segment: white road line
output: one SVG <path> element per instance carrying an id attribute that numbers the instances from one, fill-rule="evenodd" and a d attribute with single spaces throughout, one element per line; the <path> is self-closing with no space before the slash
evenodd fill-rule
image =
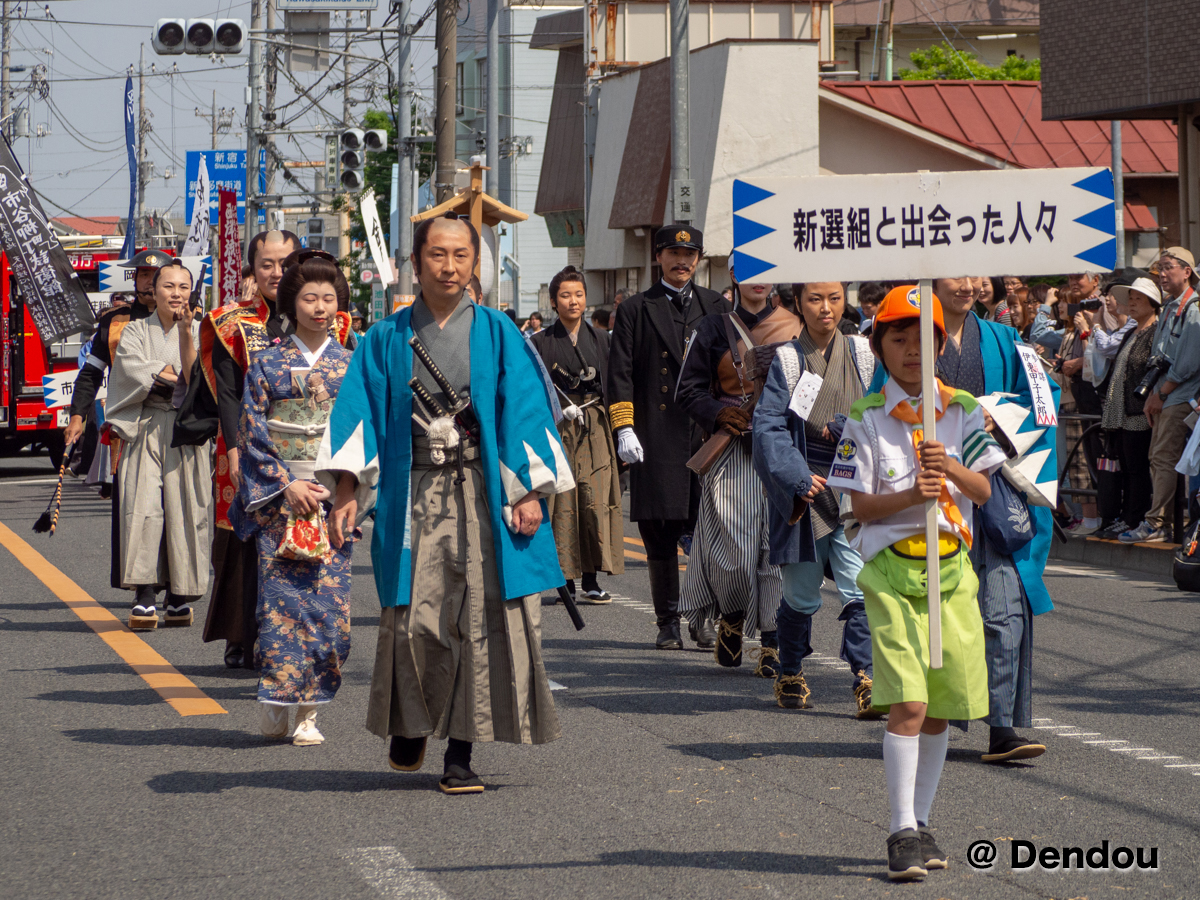
<path id="1" fill-rule="evenodd" d="M 1117 744 L 1128 743 L 1128 741 L 1122 740 L 1101 740 L 1097 741 L 1086 741 L 1082 743 L 1092 745 L 1113 744 Z"/>
<path id="2" fill-rule="evenodd" d="M 12 481 L 4 480 L 0 480 L 0 486 L 34 485 L 57 484 L 58 478 L 49 478 L 45 479 Z"/>
<path id="3" fill-rule="evenodd" d="M 1193 768 L 1200 767 L 1200 763 L 1181 763 L 1179 764 L 1172 764 L 1163 767 L 1166 768 L 1186 768 L 1190 767 Z M 1171 757 L 1174 758 L 1180 758 L 1178 757 Z"/>
<path id="4" fill-rule="evenodd" d="M 548 680 L 549 687 L 551 691 L 555 691 L 568 690 L 567 686 L 564 685 L 553 680 Z"/>
<path id="5" fill-rule="evenodd" d="M 445 892 L 412 866 L 395 847 L 377 847 L 373 848 L 358 848 L 341 851 L 339 855 L 348 862 L 357 875 L 373 888 L 378 896 L 390 900 L 452 900 Z"/>
<path id="6" fill-rule="evenodd" d="M 1200 762 L 1170 762 L 1182 759 L 1180 756 L 1163 754 L 1151 747 L 1113 746 L 1108 745 L 1128 745 L 1130 741 L 1117 739 L 1081 740 L 1084 745 L 1090 745 L 1116 753 L 1126 753 L 1135 754 L 1130 758 L 1146 761 L 1154 761 L 1166 769 L 1200 769 Z M 1047 718 L 1033 719 L 1033 729 L 1051 731 L 1054 737 L 1074 738 L 1099 737 L 1101 733 L 1074 731 L 1076 726 L 1064 725 Z M 1189 774 L 1200 776 L 1200 772 L 1193 772 Z"/>

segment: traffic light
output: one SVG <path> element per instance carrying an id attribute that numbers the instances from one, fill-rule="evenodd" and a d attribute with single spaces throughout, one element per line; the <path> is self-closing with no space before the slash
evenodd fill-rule
<path id="1" fill-rule="evenodd" d="M 322 250 L 324 246 L 324 220 L 318 217 L 314 217 L 307 220 L 307 225 L 306 248 L 313 249 Z"/>
<path id="2" fill-rule="evenodd" d="M 380 129 L 372 129 L 364 132 L 363 141 L 366 150 L 372 152 L 377 152 L 386 150 L 388 145 L 388 139 L 386 130 Z"/>
<path id="3" fill-rule="evenodd" d="M 246 31 L 244 21 L 240 19 L 188 19 L 170 18 L 158 20 L 153 34 L 152 45 L 156 52 L 163 55 L 194 54 L 238 54 L 244 47 Z"/>
<path id="4" fill-rule="evenodd" d="M 339 143 L 340 151 L 340 184 L 345 190 L 356 191 L 361 190 L 365 185 L 365 158 L 364 143 L 365 135 L 362 129 L 352 128 L 341 132 Z"/>
<path id="5" fill-rule="evenodd" d="M 152 47 L 159 55 L 172 55 L 184 53 L 185 29 L 186 23 L 184 19 L 172 19 L 168 18 L 158 20 L 152 39 Z"/>

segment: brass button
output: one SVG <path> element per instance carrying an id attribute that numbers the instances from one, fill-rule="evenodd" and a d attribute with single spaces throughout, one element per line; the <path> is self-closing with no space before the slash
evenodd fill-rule
<path id="1" fill-rule="evenodd" d="M 661 374 L 663 375 L 667 375 L 668 373 L 668 369 L 664 367 L 664 368 L 661 369 Z"/>
<path id="2" fill-rule="evenodd" d="M 668 352 L 664 350 L 661 354 L 662 358 L 664 358 L 664 359 L 668 357 Z"/>
<path id="3" fill-rule="evenodd" d="M 662 393 L 666 393 L 668 391 L 668 387 L 667 385 L 663 385 L 660 389 Z"/>
<path id="4" fill-rule="evenodd" d="M 666 406 L 666 405 L 661 403 L 659 407 L 660 411 L 665 411 L 667 407 Z"/>

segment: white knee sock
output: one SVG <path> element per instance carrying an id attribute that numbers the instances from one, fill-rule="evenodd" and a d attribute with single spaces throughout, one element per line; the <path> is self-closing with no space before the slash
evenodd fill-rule
<path id="1" fill-rule="evenodd" d="M 919 736 L 903 736 L 886 731 L 883 744 L 883 752 L 888 788 L 891 815 L 890 834 L 906 828 L 916 829 L 917 821 L 914 811 L 914 795 L 918 766 Z"/>
<path id="2" fill-rule="evenodd" d="M 933 735 L 922 733 L 919 736 L 914 796 L 914 810 L 917 821 L 928 825 L 932 806 L 947 752 L 949 731 L 947 726 L 940 734 Z"/>

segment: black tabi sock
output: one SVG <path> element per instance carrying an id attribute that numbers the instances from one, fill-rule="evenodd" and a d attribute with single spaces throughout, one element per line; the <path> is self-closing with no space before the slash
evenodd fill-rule
<path id="1" fill-rule="evenodd" d="M 591 591 L 600 591 L 596 573 L 594 572 L 585 572 L 582 576 L 582 588 L 585 593 Z"/>
<path id="2" fill-rule="evenodd" d="M 576 588 L 575 583 L 573 579 L 567 579 L 565 585 L 568 592 L 573 596 L 576 594 Z"/>
<path id="3" fill-rule="evenodd" d="M 471 758 L 473 746 L 473 742 L 450 738 L 444 758 L 444 770 L 453 765 L 457 765 L 464 769 L 471 771 Z"/>
<path id="4" fill-rule="evenodd" d="M 777 631 L 762 631 L 760 633 L 761 643 L 763 647 L 778 649 Z"/>
<path id="5" fill-rule="evenodd" d="M 1010 740 L 1017 739 L 1018 736 L 1013 727 L 990 726 L 990 744 L 992 748 L 999 746 Z"/>

